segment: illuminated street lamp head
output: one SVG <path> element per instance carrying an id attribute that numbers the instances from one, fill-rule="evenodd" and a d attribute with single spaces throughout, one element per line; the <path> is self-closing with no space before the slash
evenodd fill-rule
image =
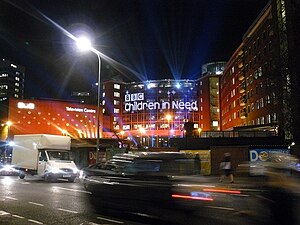
<path id="1" fill-rule="evenodd" d="M 166 118 L 169 122 L 172 118 L 172 116 L 168 114 L 167 116 L 166 114 Z"/>
<path id="2" fill-rule="evenodd" d="M 79 50 L 84 51 L 88 51 L 92 49 L 92 45 L 90 40 L 86 37 L 80 37 L 76 39 L 76 44 Z"/>
<path id="3" fill-rule="evenodd" d="M 145 128 L 141 127 L 140 126 L 139 132 L 140 130 L 141 134 L 145 133 L 146 132 Z"/>
<path id="4" fill-rule="evenodd" d="M 12 124 L 12 122 L 11 121 L 7 121 L 6 124 L 7 126 L 11 126 Z"/>

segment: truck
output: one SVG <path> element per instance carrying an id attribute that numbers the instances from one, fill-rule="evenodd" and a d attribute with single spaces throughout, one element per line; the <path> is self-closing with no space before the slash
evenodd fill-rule
<path id="1" fill-rule="evenodd" d="M 66 179 L 70 182 L 74 182 L 74 181 L 78 175 L 79 170 L 77 168 L 74 162 L 71 158 L 71 139 L 69 136 L 65 136 L 45 134 L 28 134 L 26 135 L 14 135 L 14 143 L 12 153 L 12 163 L 19 171 L 19 178 L 24 179 L 26 174 L 37 175 L 43 178 L 48 182 L 54 182 L 60 178 Z"/>

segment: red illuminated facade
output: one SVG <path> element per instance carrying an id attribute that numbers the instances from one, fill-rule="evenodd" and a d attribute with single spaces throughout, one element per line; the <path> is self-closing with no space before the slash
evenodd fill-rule
<path id="1" fill-rule="evenodd" d="M 97 118 L 97 106 L 64 101 L 46 100 L 26 100 L 10 99 L 9 104 L 8 120 L 12 124 L 9 128 L 9 136 L 20 134 L 35 134 L 40 133 L 60 135 L 68 135 L 75 139 L 80 138 L 96 138 L 97 128 L 96 130 Z M 100 115 L 100 137 L 102 137 L 103 117 L 101 112 Z"/>

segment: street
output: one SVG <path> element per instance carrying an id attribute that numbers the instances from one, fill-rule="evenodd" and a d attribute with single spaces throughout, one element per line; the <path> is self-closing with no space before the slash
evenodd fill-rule
<path id="1" fill-rule="evenodd" d="M 16 225 L 17 224 L 27 225 L 31 224 L 68 224 L 81 225 L 88 224 L 93 225 L 100 224 L 104 225 L 125 224 L 135 225 L 146 224 L 165 224 L 169 225 L 172 223 L 159 221 L 144 215 L 139 216 L 126 214 L 120 211 L 105 213 L 94 207 L 90 200 L 91 194 L 83 188 L 82 184 L 78 180 L 74 183 L 69 183 L 63 180 L 53 183 L 49 183 L 34 176 L 27 176 L 23 181 L 16 176 L 0 176 L 0 224 Z M 186 222 L 181 222 L 178 224 L 205 224 L 210 225 L 217 224 L 231 224 L 235 225 L 240 224 L 252 224 L 253 219 L 259 219 L 258 215 L 262 215 L 267 213 L 264 208 L 259 208 L 260 206 L 256 198 L 245 195 L 236 195 L 234 203 L 227 200 L 228 204 L 217 207 L 209 206 L 210 211 L 204 212 L 200 210 L 195 214 L 186 216 Z M 246 206 L 250 209 L 255 209 L 258 214 L 249 216 L 246 212 L 236 213 L 233 208 L 236 208 Z M 230 186 L 235 189 L 243 186 L 242 182 L 256 182 L 237 178 L 235 184 L 230 184 L 225 181 L 223 185 Z M 295 210 L 299 213 L 299 204 L 297 201 Z M 217 177 L 210 177 L 212 183 Z M 174 213 L 170 215 L 178 216 Z M 246 219 L 251 217 L 251 221 Z"/>
<path id="2" fill-rule="evenodd" d="M 98 224 L 139 224 L 132 221 L 126 221 L 122 219 L 112 218 L 95 212 L 88 200 L 90 194 L 84 190 L 80 183 L 69 183 L 64 181 L 60 181 L 56 183 L 47 183 L 34 177 L 28 176 L 25 180 L 21 180 L 17 177 L 11 176 L 0 176 L 0 224 L 20 224 L 24 225 L 29 224 Z"/>

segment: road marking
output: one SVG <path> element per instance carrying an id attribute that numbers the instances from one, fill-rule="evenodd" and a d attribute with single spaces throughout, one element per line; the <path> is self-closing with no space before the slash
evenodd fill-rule
<path id="1" fill-rule="evenodd" d="M 12 214 L 12 216 L 20 219 L 24 219 L 25 217 L 14 214 Z"/>
<path id="2" fill-rule="evenodd" d="M 207 208 L 219 209 L 223 210 L 234 211 L 236 210 L 233 208 L 222 207 L 212 206 L 207 206 Z"/>
<path id="3" fill-rule="evenodd" d="M 9 213 L 4 211 L 0 211 L 0 216 L 3 216 L 11 214 Z"/>
<path id="4" fill-rule="evenodd" d="M 74 214 L 78 213 L 78 212 L 66 209 L 58 208 L 58 210 L 67 212 L 74 213 Z"/>
<path id="5" fill-rule="evenodd" d="M 69 191 L 78 192 L 82 193 L 86 193 L 91 194 L 91 192 L 82 190 L 78 190 L 74 189 L 64 188 L 56 186 L 55 186 L 52 188 L 59 189 Z"/>
<path id="6" fill-rule="evenodd" d="M 27 219 L 29 220 L 27 221 L 38 224 L 44 224 L 42 222 L 35 220 L 31 219 Z"/>
<path id="7" fill-rule="evenodd" d="M 104 224 L 100 224 L 92 222 L 88 222 L 88 225 L 102 225 Z M 84 225 L 82 224 L 84 223 L 80 224 L 80 225 Z"/>
<path id="8" fill-rule="evenodd" d="M 39 203 L 33 202 L 29 202 L 29 204 L 31 204 L 39 206 L 44 206 L 44 205 Z"/>
<path id="9" fill-rule="evenodd" d="M 4 197 L 11 200 L 19 200 L 17 198 L 11 197 L 7 196 L 9 197 Z"/>
<path id="10" fill-rule="evenodd" d="M 102 220 L 109 221 L 107 222 L 112 222 L 120 224 L 123 224 L 125 222 L 121 221 L 120 221 L 109 219 L 102 217 L 97 217 L 97 219 Z"/>

